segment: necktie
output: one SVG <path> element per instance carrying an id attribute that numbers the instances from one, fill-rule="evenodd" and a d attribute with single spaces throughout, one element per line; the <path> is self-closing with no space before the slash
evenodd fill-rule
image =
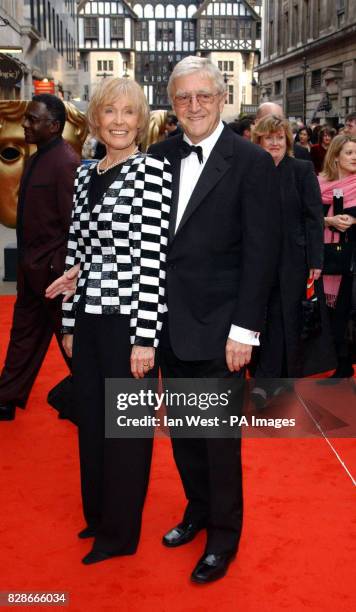
<path id="1" fill-rule="evenodd" d="M 188 145 L 190 144 L 185 141 L 184 140 L 181 144 L 179 149 L 181 158 L 183 158 L 187 157 L 192 153 L 196 153 L 200 164 L 203 163 L 203 156 L 202 147 L 200 146 Z"/>

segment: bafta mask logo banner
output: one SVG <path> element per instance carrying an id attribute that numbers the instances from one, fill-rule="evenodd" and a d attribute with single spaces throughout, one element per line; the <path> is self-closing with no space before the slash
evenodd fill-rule
<path id="1" fill-rule="evenodd" d="M 0 224 L 14 228 L 16 224 L 16 215 L 19 185 L 26 161 L 36 150 L 36 145 L 28 145 L 25 141 L 22 123 L 23 116 L 29 103 L 28 101 L 6 100 L 0 100 L 0 175 L 1 179 L 0 200 Z M 63 133 L 64 139 L 81 155 L 82 146 L 87 135 L 87 125 L 85 116 L 71 103 L 65 101 L 67 119 Z"/>
<path id="2" fill-rule="evenodd" d="M 20 82 L 23 77 L 23 71 L 20 63 L 18 63 L 15 59 L 3 54 L 0 54 L 0 86 L 10 87 Z"/>

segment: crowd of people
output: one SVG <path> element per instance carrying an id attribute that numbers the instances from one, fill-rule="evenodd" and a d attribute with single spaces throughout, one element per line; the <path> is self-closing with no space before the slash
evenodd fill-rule
<path id="1" fill-rule="evenodd" d="M 274 391 L 269 379 L 292 378 L 334 370 L 328 382 L 353 375 L 353 356 L 348 334 L 355 309 L 355 278 L 351 265 L 341 274 L 324 274 L 324 244 L 352 245 L 356 239 L 356 135 L 356 115 L 350 115 L 340 136 L 328 127 L 320 129 L 317 145 L 308 126 L 299 126 L 297 138 L 278 104 L 262 103 L 256 116 L 226 126 L 221 119 L 227 90 L 222 74 L 208 59 L 188 56 L 175 66 L 167 86 L 174 113 L 167 121 L 167 139 L 151 146 L 146 154 L 139 149 L 149 123 L 149 108 L 140 86 L 130 79 L 104 78 L 90 100 L 87 116 L 91 133 L 105 148 L 100 159 L 81 166 L 62 141 L 63 111 L 60 101 L 49 95 L 35 97 L 24 118 L 25 140 L 37 144 L 38 152 L 30 158 L 20 185 L 18 236 L 20 249 L 19 286 L 9 347 L 0 381 L 0 419 L 14 419 L 17 406 L 24 407 L 53 332 L 58 334 L 58 317 L 50 316 L 50 309 L 60 311 L 60 294 L 64 294 L 62 331 L 64 351 L 73 375 L 74 404 L 78 429 L 82 502 L 86 525 L 77 536 L 94 539 L 92 548 L 82 561 L 87 565 L 135 552 L 139 541 L 142 512 L 148 484 L 153 438 L 120 439 L 105 437 L 105 378 L 156 378 L 160 369 L 163 380 L 182 378 L 241 379 L 249 365 L 258 382 L 254 396 L 260 410 Z M 243 504 L 240 436 L 229 438 L 172 438 L 173 454 L 188 502 L 181 521 L 163 536 L 163 545 L 174 548 L 190 542 L 203 528 L 207 532 L 206 546 L 190 577 L 202 585 L 223 577 L 237 552 L 243 522 Z M 303 301 L 312 286 L 320 302 L 320 332 L 306 341 L 303 336 Z M 32 200 L 42 193 L 35 216 L 33 227 Z M 68 194 L 73 192 L 73 207 L 69 224 Z M 313 147 L 318 147 L 318 169 L 313 161 Z"/>

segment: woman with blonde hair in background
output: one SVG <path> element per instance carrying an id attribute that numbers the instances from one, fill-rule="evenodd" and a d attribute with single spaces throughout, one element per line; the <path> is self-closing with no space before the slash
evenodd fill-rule
<path id="1" fill-rule="evenodd" d="M 325 227 L 324 238 L 326 244 L 344 242 L 344 240 L 354 245 L 354 267 L 355 265 L 356 239 L 356 137 L 346 134 L 342 134 L 335 137 L 331 143 L 325 159 L 323 173 L 319 176 L 319 180 L 325 216 L 324 223 Z M 323 280 L 324 286 L 338 360 L 337 368 L 328 382 L 337 382 L 338 378 L 352 377 L 354 373 L 352 352 L 355 351 L 355 346 L 350 346 L 347 337 L 347 329 L 352 310 L 356 310 L 356 304 L 352 303 L 352 293 L 355 276 L 351 270 L 352 264 L 351 260 L 350 271 L 342 275 L 338 274 L 332 275 L 324 273 Z M 342 205 L 342 209 L 337 212 L 338 200 Z M 326 267 L 328 263 L 326 259 Z"/>

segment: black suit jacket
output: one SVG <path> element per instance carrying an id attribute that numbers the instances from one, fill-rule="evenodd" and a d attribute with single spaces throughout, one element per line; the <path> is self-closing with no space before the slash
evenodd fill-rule
<path id="1" fill-rule="evenodd" d="M 294 156 L 297 159 L 308 161 L 311 161 L 311 156 L 308 150 L 304 147 L 298 143 L 294 142 L 293 148 Z"/>
<path id="2" fill-rule="evenodd" d="M 264 318 L 267 300 L 276 270 L 280 239 L 279 204 L 275 186 L 276 170 L 271 156 L 261 148 L 238 136 L 225 126 L 223 131 L 211 154 L 195 187 L 176 233 L 174 231 L 179 191 L 180 169 L 179 147 L 182 140 L 182 134 L 151 146 L 150 152 L 164 156 L 170 161 L 173 178 L 172 187 L 173 191 L 167 269 L 167 290 L 169 330 L 172 347 L 176 355 L 183 360 L 203 360 L 221 358 L 225 355 L 226 340 L 232 323 L 250 330 L 260 331 Z"/>

